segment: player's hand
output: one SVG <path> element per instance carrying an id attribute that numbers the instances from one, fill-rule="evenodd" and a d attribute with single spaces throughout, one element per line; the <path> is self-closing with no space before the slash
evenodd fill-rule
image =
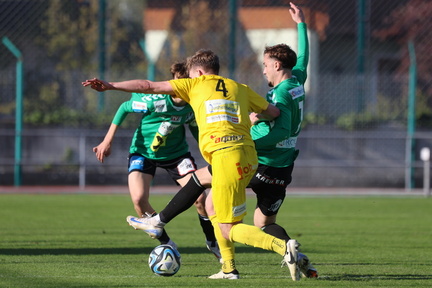
<path id="1" fill-rule="evenodd" d="M 97 146 L 93 148 L 93 152 L 94 152 L 97 159 L 102 163 L 104 162 L 104 158 L 109 156 L 111 153 L 111 146 L 109 143 L 105 143 L 103 142 Z"/>
<path id="2" fill-rule="evenodd" d="M 83 82 L 82 83 L 82 84 L 84 87 L 89 86 L 93 89 L 97 91 L 102 92 L 113 89 L 113 85 L 110 84 L 110 83 L 100 79 L 94 78 L 93 79 L 89 79 Z"/>
<path id="3" fill-rule="evenodd" d="M 257 113 L 253 112 L 249 114 L 250 120 L 252 125 L 253 125 L 258 121 L 261 119 L 259 118 Z"/>
<path id="4" fill-rule="evenodd" d="M 292 18 L 294 22 L 299 23 L 303 23 L 305 22 L 305 18 L 303 13 L 299 6 L 296 5 L 291 2 L 290 1 L 290 6 L 291 6 L 289 10 Z"/>

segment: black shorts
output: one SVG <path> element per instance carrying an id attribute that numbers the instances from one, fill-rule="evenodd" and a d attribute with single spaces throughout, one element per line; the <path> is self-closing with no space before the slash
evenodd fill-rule
<path id="1" fill-rule="evenodd" d="M 166 170 L 174 181 L 182 178 L 186 175 L 197 170 L 197 167 L 194 159 L 189 152 L 174 159 L 166 161 L 154 160 L 146 158 L 142 155 L 137 153 L 130 154 L 128 158 L 128 170 L 130 174 L 133 171 L 137 171 L 154 176 L 158 167 Z"/>
<path id="2" fill-rule="evenodd" d="M 276 215 L 285 198 L 286 188 L 292 181 L 292 172 L 295 164 L 293 164 L 287 167 L 279 168 L 269 166 L 261 164 L 259 164 L 257 171 L 247 187 L 250 188 L 256 193 L 257 199 L 257 205 L 263 214 L 267 216 Z"/>

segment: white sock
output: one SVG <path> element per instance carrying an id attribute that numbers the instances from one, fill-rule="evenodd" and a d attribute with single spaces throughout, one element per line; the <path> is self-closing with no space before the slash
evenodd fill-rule
<path id="1" fill-rule="evenodd" d="M 167 224 L 163 222 L 160 219 L 160 217 L 158 213 L 157 215 L 150 218 L 151 220 L 151 224 L 154 226 L 162 228 L 163 227 Z"/>

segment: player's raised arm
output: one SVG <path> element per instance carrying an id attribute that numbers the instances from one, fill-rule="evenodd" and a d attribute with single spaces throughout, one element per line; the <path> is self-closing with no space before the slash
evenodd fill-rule
<path id="1" fill-rule="evenodd" d="M 291 2 L 290 3 L 291 8 L 289 10 L 292 18 L 294 22 L 299 23 L 305 23 L 305 18 L 303 13 L 301 9 L 296 5 Z"/>
<path id="2" fill-rule="evenodd" d="M 292 71 L 292 75 L 296 76 L 299 81 L 303 84 L 306 82 L 307 76 L 307 68 L 309 60 L 309 45 L 307 33 L 307 26 L 305 22 L 305 18 L 301 8 L 290 2 L 291 7 L 289 10 L 292 17 L 293 21 L 297 23 L 298 33 L 298 38 L 297 59 L 295 67 L 293 67 Z"/>
<path id="3" fill-rule="evenodd" d="M 132 92 L 143 93 L 150 94 L 148 93 L 159 94 L 173 94 L 173 90 L 170 83 L 167 81 L 154 82 L 149 80 L 131 80 L 119 82 L 109 82 L 96 78 L 92 78 L 81 83 L 85 87 L 89 86 L 93 89 L 97 91 L 102 92 L 109 90 L 115 90 L 127 92 Z"/>

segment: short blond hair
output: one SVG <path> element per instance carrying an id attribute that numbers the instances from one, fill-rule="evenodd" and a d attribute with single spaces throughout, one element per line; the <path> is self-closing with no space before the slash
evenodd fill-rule
<path id="1" fill-rule="evenodd" d="M 196 66 L 201 67 L 207 72 L 211 72 L 214 74 L 218 75 L 219 73 L 220 66 L 219 62 L 219 58 L 213 51 L 206 49 L 199 49 L 194 55 L 187 58 L 187 63 L 186 61 L 187 68 L 189 71 L 192 67 Z"/>

